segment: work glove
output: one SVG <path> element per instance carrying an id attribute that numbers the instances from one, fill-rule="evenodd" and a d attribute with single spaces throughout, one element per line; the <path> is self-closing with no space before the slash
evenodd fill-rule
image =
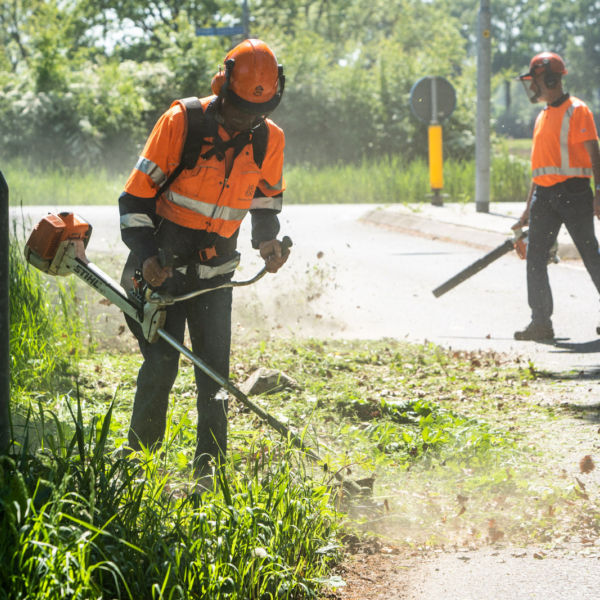
<path id="1" fill-rule="evenodd" d="M 289 248 L 284 255 L 282 252 L 281 242 L 276 239 L 259 243 L 259 249 L 261 257 L 265 260 L 265 265 L 268 272 L 275 273 L 284 265 L 289 256 L 290 252 Z"/>
<path id="2" fill-rule="evenodd" d="M 160 287 L 166 279 L 168 277 L 172 277 L 172 268 L 163 268 L 160 264 L 158 256 L 152 256 L 145 260 L 142 266 L 142 272 L 144 280 L 151 286 L 154 288 Z"/>

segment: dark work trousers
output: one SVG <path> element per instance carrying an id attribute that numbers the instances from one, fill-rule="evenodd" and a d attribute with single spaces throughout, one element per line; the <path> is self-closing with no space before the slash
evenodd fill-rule
<path id="1" fill-rule="evenodd" d="M 536 186 L 530 209 L 527 257 L 527 271 L 528 299 L 532 312 L 532 321 L 542 324 L 550 324 L 553 311 L 553 301 L 548 276 L 547 264 L 549 252 L 557 237 L 561 226 L 564 223 L 578 250 L 595 286 L 600 294 L 600 259 L 599 248 L 594 229 L 593 196 L 589 178 L 572 178 L 550 187 Z"/>
<path id="2" fill-rule="evenodd" d="M 137 338 L 144 361 L 139 372 L 129 434 L 129 447 L 139 451 L 141 443 L 150 449 L 162 441 L 166 427 L 166 419 L 170 392 L 177 376 L 180 353 L 162 338 L 155 343 L 150 343 L 143 337 L 140 325 L 130 318 L 126 317 L 130 329 Z M 193 352 L 225 378 L 229 376 L 231 324 L 232 288 L 210 292 L 166 308 L 167 314 L 164 328 L 180 341 L 184 341 L 185 324 L 187 320 Z M 225 455 L 227 444 L 227 394 L 219 393 L 220 385 L 195 366 L 195 377 L 198 390 L 197 403 L 198 420 L 195 462 L 196 471 L 200 474 L 206 471 L 210 458 L 219 458 Z M 168 279 L 165 287 L 171 294 L 178 295 L 186 292 L 185 277 L 174 269 L 173 277 Z M 216 277 L 202 282 L 201 287 L 215 287 L 230 279 L 231 275 Z"/>

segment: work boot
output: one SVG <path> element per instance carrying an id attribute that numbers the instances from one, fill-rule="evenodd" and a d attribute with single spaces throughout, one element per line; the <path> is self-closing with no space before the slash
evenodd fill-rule
<path id="1" fill-rule="evenodd" d="M 515 340 L 524 341 L 547 340 L 554 340 L 554 331 L 551 323 L 546 324 L 532 321 L 524 330 L 515 332 L 514 335 Z"/>

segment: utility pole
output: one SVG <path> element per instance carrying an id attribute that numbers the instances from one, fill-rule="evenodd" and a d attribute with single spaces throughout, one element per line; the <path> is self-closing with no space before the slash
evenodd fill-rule
<path id="1" fill-rule="evenodd" d="M 249 39 L 250 35 L 250 17 L 248 4 L 248 0 L 243 0 L 243 39 Z"/>
<path id="2" fill-rule="evenodd" d="M 4 177 L 0 171 L 0 453 L 7 451 L 10 443 L 10 418 L 9 414 L 10 392 L 10 329 L 9 296 L 9 189 Z"/>
<path id="3" fill-rule="evenodd" d="M 475 199 L 477 212 L 489 213 L 490 189 L 490 163 L 491 159 L 490 136 L 491 99 L 491 21 L 490 0 L 480 0 L 480 7 L 478 15 L 478 29 L 477 33 L 478 49 L 477 74 L 477 104 L 476 127 L 476 170 Z"/>

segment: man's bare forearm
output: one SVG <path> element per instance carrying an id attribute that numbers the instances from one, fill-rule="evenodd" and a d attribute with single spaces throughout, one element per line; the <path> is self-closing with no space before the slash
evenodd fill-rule
<path id="1" fill-rule="evenodd" d="M 597 139 L 584 142 L 584 145 L 590 157 L 592 164 L 592 168 L 594 177 L 595 185 L 596 186 L 600 185 L 600 147 Z"/>

